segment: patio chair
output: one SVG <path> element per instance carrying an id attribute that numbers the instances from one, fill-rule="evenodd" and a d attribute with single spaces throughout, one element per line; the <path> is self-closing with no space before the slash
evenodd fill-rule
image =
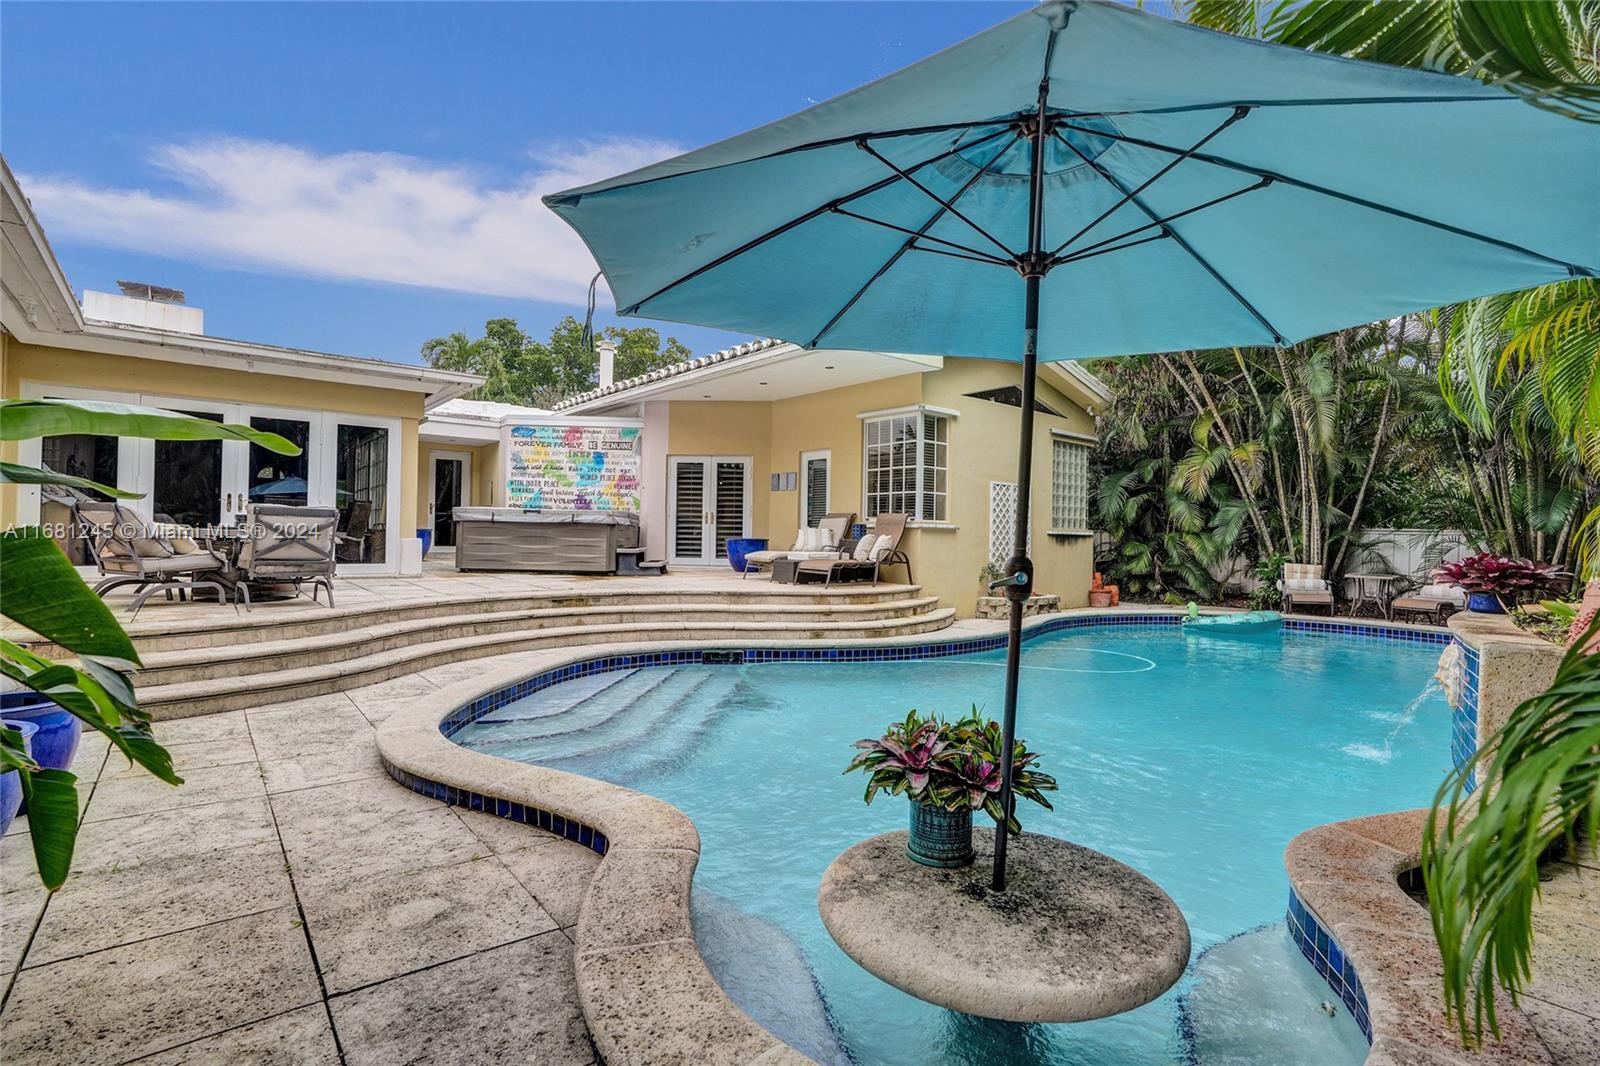
<path id="1" fill-rule="evenodd" d="M 219 602 L 226 602 L 229 590 L 222 581 L 213 579 L 221 576 L 228 566 L 222 556 L 202 548 L 185 536 L 162 530 L 147 523 L 136 514 L 116 502 L 82 501 L 76 506 L 77 520 L 93 547 L 94 560 L 102 579 L 92 590 L 101 597 L 115 588 L 133 585 L 137 593 L 128 611 L 135 615 L 149 597 L 157 591 L 165 591 L 169 600 L 175 592 L 181 600 L 198 588 L 208 588 L 217 592 Z"/>
<path id="2" fill-rule="evenodd" d="M 1391 617 L 1399 611 L 1427 614 L 1435 625 L 1443 624 L 1447 611 L 1459 611 L 1465 607 L 1465 591 L 1448 584 L 1430 583 L 1396 598 L 1389 605 Z"/>
<path id="3" fill-rule="evenodd" d="M 803 527 L 799 530 L 793 547 L 788 550 L 766 550 L 746 554 L 741 580 L 751 573 L 771 568 L 777 560 L 835 560 L 841 557 L 840 547 L 854 522 L 855 516 L 853 512 L 825 514 L 816 527 Z"/>
<path id="4" fill-rule="evenodd" d="M 1313 564 L 1285 563 L 1282 576 L 1276 584 L 1281 594 L 1281 605 L 1284 612 L 1291 613 L 1301 606 L 1325 606 L 1331 617 L 1334 607 L 1334 599 L 1331 587 L 1324 577 L 1322 566 Z"/>
<path id="5" fill-rule="evenodd" d="M 337 544 L 336 553 L 338 562 L 359 563 L 366 562 L 368 555 L 368 536 L 371 525 L 372 504 L 370 500 L 351 500 L 345 508 L 335 535 Z"/>
<path id="6" fill-rule="evenodd" d="M 909 514 L 891 513 L 877 516 L 872 530 L 858 540 L 849 558 L 801 561 L 798 565 L 797 580 L 802 580 L 804 574 L 822 574 L 826 588 L 835 580 L 865 580 L 869 575 L 874 585 L 878 583 L 883 567 L 900 564 L 906 568 L 908 583 L 912 581 L 910 561 L 899 546 L 909 520 Z"/>
<path id="7" fill-rule="evenodd" d="M 319 602 L 318 588 L 327 589 L 330 609 L 334 606 L 333 580 L 335 569 L 335 543 L 338 512 L 332 508 L 266 504 L 250 504 L 246 511 L 247 536 L 241 548 L 238 563 L 239 589 L 247 610 L 251 609 L 249 583 L 292 584 L 297 595 L 301 593 L 303 583 L 312 584 L 313 601 Z"/>

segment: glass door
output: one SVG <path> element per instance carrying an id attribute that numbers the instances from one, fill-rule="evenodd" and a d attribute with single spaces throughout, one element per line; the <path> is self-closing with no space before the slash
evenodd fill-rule
<path id="1" fill-rule="evenodd" d="M 727 558 L 727 540 L 747 536 L 750 525 L 750 459 L 743 457 L 669 457 L 669 507 L 668 522 L 671 544 L 670 561 L 689 564 L 708 564 Z"/>
<path id="2" fill-rule="evenodd" d="M 706 472 L 707 460 L 701 457 L 674 457 L 669 459 L 669 535 L 671 539 L 671 562 L 696 563 L 705 561 L 707 540 L 706 529 L 709 518 L 706 491 Z"/>
<path id="3" fill-rule="evenodd" d="M 244 480 L 245 443 L 236 441 L 156 441 L 143 442 L 148 459 L 143 463 L 142 481 L 150 487 L 146 498 L 133 504 L 153 521 L 197 528 L 235 524 L 247 503 Z M 197 400 L 145 395 L 138 402 L 213 422 L 239 422 L 239 405 Z"/>
<path id="4" fill-rule="evenodd" d="M 248 503 L 302 506 L 331 504 L 330 500 L 321 498 L 314 485 L 314 450 L 321 443 L 318 416 L 309 412 L 281 411 L 263 408 L 244 408 L 244 416 L 251 428 L 278 434 L 301 448 L 301 454 L 294 456 L 281 455 L 253 443 L 248 444 L 244 486 Z"/>
<path id="5" fill-rule="evenodd" d="M 825 450 L 802 452 L 801 457 L 801 522 L 803 526 L 815 528 L 829 511 L 829 492 L 831 452 Z"/>
<path id="6" fill-rule="evenodd" d="M 319 459 L 326 496 L 314 501 L 337 508 L 336 555 L 340 573 L 392 573 L 399 563 L 400 492 L 396 481 L 401 467 L 399 420 L 328 414 L 324 423 L 324 441 Z"/>
<path id="7" fill-rule="evenodd" d="M 430 504 L 435 547 L 454 547 L 454 508 L 467 504 L 466 488 L 470 481 L 470 456 L 465 453 L 447 453 L 434 452 Z"/>

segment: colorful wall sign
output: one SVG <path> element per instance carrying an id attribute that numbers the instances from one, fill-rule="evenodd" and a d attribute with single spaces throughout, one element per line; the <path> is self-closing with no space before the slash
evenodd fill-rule
<path id="1" fill-rule="evenodd" d="M 638 426 L 567 424 L 519 425 L 507 427 L 503 443 L 506 453 L 506 503 L 511 508 L 546 510 L 638 511 L 640 507 L 639 489 L 640 462 Z"/>

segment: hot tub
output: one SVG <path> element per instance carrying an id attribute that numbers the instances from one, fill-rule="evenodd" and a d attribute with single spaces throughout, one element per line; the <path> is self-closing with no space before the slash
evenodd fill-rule
<path id="1" fill-rule="evenodd" d="M 456 543 L 456 565 L 458 570 L 538 571 L 609 573 L 617 571 L 617 551 L 639 546 L 639 518 L 636 512 L 584 511 L 526 511 L 512 508 L 458 507 L 453 509 Z"/>

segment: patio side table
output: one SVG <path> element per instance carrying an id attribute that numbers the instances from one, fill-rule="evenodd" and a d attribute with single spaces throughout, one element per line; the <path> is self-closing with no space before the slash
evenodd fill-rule
<path id="1" fill-rule="evenodd" d="M 779 583 L 793 584 L 797 583 L 797 576 L 799 560 L 784 558 L 780 558 L 773 561 L 771 568 L 771 581 Z"/>
<path id="2" fill-rule="evenodd" d="M 1391 605 L 1394 598 L 1393 586 L 1401 580 L 1401 575 L 1390 573 L 1365 573 L 1347 575 L 1356 588 L 1351 600 L 1350 614 L 1353 618 L 1362 604 L 1371 604 L 1385 620 L 1391 620 Z"/>

